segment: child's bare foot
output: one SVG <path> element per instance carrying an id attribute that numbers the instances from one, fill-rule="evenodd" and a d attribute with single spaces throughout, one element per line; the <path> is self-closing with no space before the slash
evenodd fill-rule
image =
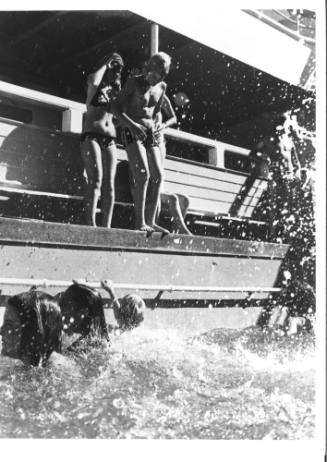
<path id="1" fill-rule="evenodd" d="M 156 224 L 153 225 L 153 230 L 157 232 L 161 232 L 163 234 L 168 235 L 169 233 L 170 232 L 166 229 Z"/>
<path id="2" fill-rule="evenodd" d="M 193 236 L 193 235 L 187 228 L 183 227 L 174 227 L 176 228 L 172 229 L 172 233 L 177 234 L 179 234 Z"/>
<path id="3" fill-rule="evenodd" d="M 141 225 L 141 226 L 136 228 L 136 230 L 140 231 L 144 231 L 148 233 L 150 233 L 154 232 L 154 228 L 148 225 L 144 224 L 145 225 Z"/>

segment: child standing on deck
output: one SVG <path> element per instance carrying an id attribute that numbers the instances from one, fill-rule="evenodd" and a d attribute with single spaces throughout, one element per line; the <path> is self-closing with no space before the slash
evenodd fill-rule
<path id="1" fill-rule="evenodd" d="M 144 231 L 159 231 L 169 233 L 165 229 L 158 226 L 155 222 L 162 181 L 162 168 L 161 156 L 155 128 L 156 115 L 161 109 L 166 89 L 166 85 L 163 80 L 170 70 L 171 59 L 166 53 L 160 52 L 150 58 L 142 75 L 130 77 L 112 106 L 113 113 L 124 125 L 122 133 L 123 140 L 127 153 L 133 180 L 133 194 L 135 213 L 135 228 Z"/>
<path id="2" fill-rule="evenodd" d="M 116 171 L 116 130 L 111 109 L 111 103 L 121 89 L 121 74 L 124 64 L 120 54 L 114 53 L 104 59 L 104 63 L 93 73 L 88 76 L 87 83 L 86 113 L 81 136 L 81 152 L 87 177 L 87 187 L 85 197 L 85 223 L 90 226 L 96 226 L 96 212 L 98 201 L 101 194 L 101 226 L 110 228 L 113 214 L 115 198 L 114 180 Z"/>

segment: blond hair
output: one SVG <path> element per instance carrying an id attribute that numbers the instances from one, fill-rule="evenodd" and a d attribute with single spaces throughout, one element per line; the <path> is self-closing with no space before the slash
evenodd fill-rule
<path id="1" fill-rule="evenodd" d="M 163 52 L 159 52 L 153 55 L 152 55 L 148 62 L 147 67 L 148 69 L 153 66 L 157 67 L 160 72 L 163 76 L 166 76 L 169 72 L 171 64 L 171 58 L 167 53 Z"/>
<path id="2" fill-rule="evenodd" d="M 144 319 L 144 314 L 146 307 L 144 300 L 140 296 L 136 294 L 130 294 L 125 296 L 120 300 L 120 304 L 114 305 L 114 315 L 118 324 L 121 329 L 128 330 L 138 326 Z"/>

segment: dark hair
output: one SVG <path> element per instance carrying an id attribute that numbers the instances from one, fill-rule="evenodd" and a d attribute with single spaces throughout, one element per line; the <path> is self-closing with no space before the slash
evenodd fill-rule
<path id="1" fill-rule="evenodd" d="M 21 320 L 22 332 L 22 336 L 19 355 L 24 362 L 34 366 L 44 365 L 53 351 L 61 352 L 61 344 L 62 320 L 60 308 L 54 297 L 44 292 L 32 289 L 31 291 L 22 293 L 11 297 L 8 301 L 8 305 L 14 307 L 17 311 Z"/>
<path id="2" fill-rule="evenodd" d="M 124 62 L 122 57 L 117 53 L 109 53 L 111 54 L 107 54 L 98 59 L 94 65 L 93 65 L 89 71 L 89 73 L 93 73 L 100 69 L 101 67 L 105 65 L 110 61 L 115 61 L 119 62 L 122 66 L 124 66 Z"/>
<path id="3" fill-rule="evenodd" d="M 69 333 L 79 333 L 85 336 L 89 334 L 93 325 L 98 328 L 100 333 L 103 337 L 108 338 L 108 334 L 103 307 L 103 299 L 98 291 L 83 284 L 74 283 L 64 292 L 56 296 L 59 302 L 63 318 L 65 330 Z M 86 314 L 82 319 L 76 320 L 77 315 L 83 310 L 86 310 Z"/>

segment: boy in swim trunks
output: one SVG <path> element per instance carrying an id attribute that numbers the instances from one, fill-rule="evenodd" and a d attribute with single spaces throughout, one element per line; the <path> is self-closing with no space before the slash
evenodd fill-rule
<path id="1" fill-rule="evenodd" d="M 130 77 L 112 105 L 112 110 L 114 114 L 122 123 L 124 127 L 122 134 L 123 140 L 127 153 L 134 184 L 132 188 L 133 193 L 135 216 L 135 229 L 145 231 L 159 231 L 167 233 L 169 232 L 155 223 L 162 180 L 162 165 L 159 144 L 156 135 L 155 125 L 156 115 L 160 111 L 167 85 L 162 81 L 168 73 L 170 68 L 171 59 L 166 53 L 160 52 L 151 57 L 145 67 L 145 71 L 140 75 Z"/>

